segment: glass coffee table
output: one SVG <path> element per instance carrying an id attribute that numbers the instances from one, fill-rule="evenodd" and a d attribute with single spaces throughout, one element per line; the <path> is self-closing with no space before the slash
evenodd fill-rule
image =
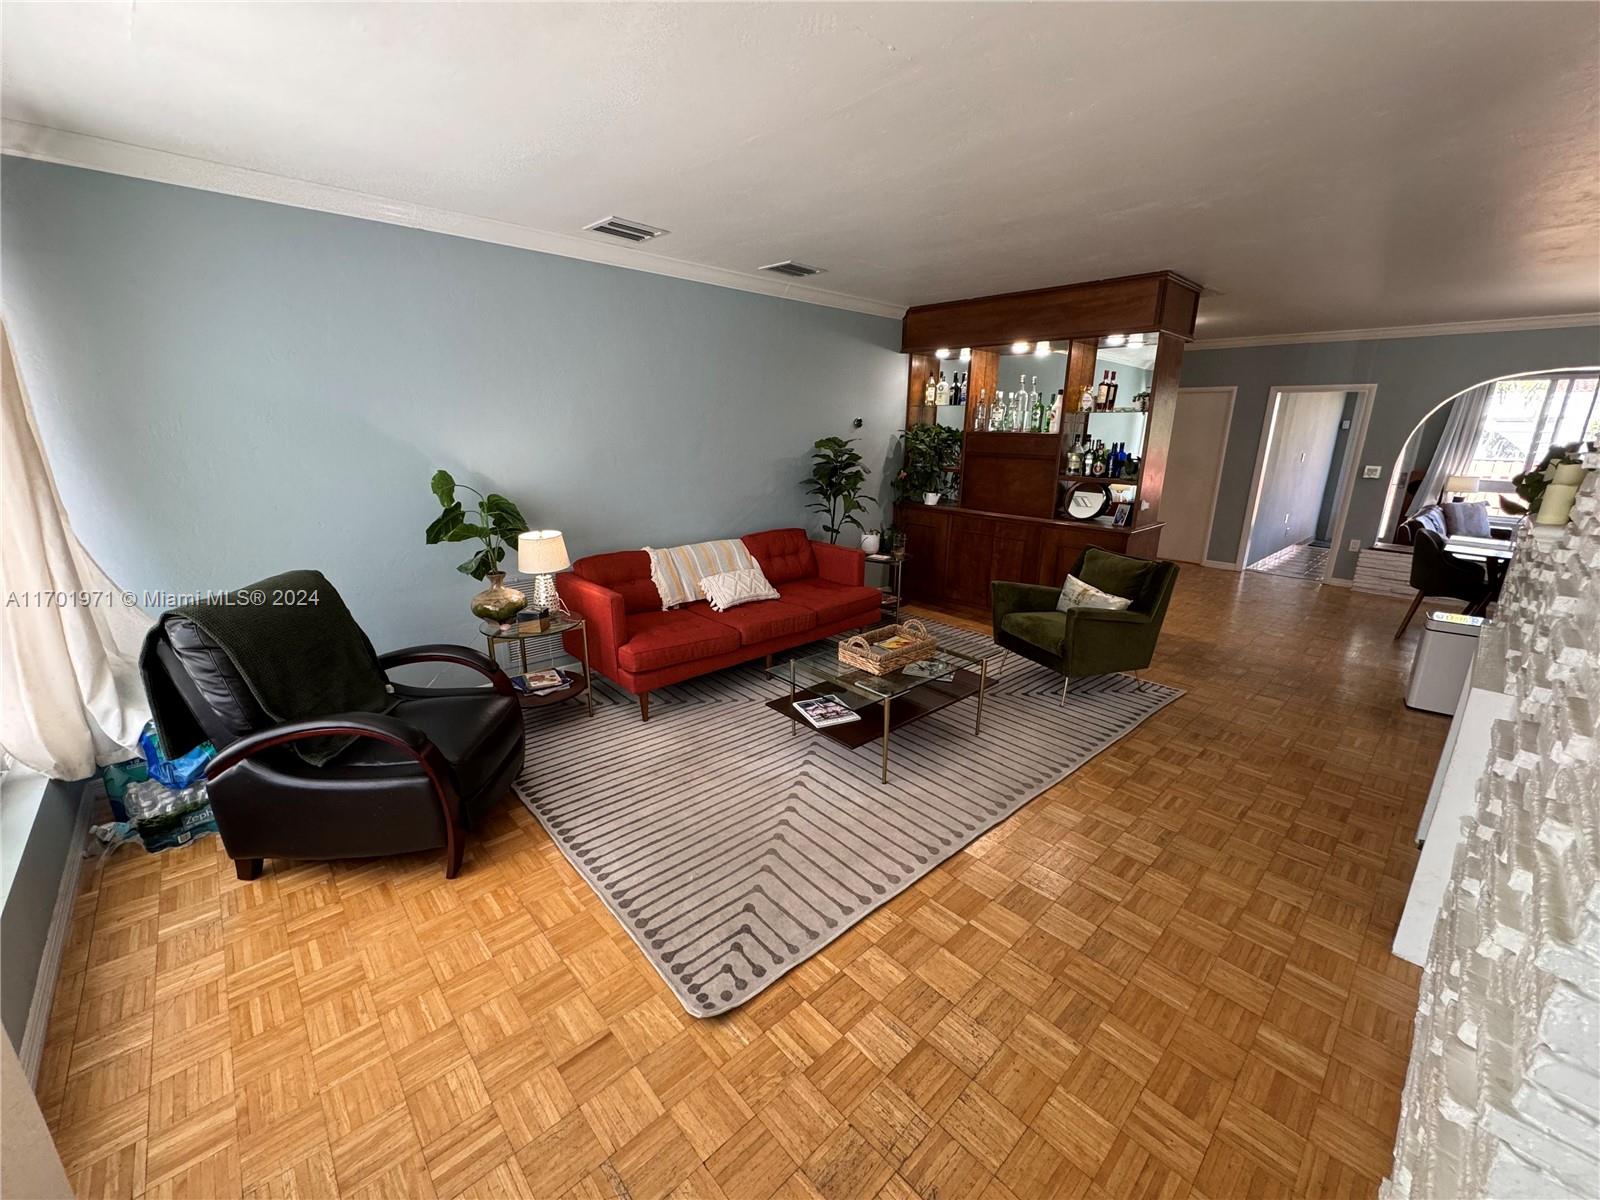
<path id="1" fill-rule="evenodd" d="M 880 740 L 882 782 L 888 783 L 890 732 L 968 698 L 975 698 L 974 733 L 980 732 L 987 684 L 987 659 L 940 647 L 935 657 L 880 676 L 845 665 L 838 660 L 838 638 L 805 647 L 786 661 L 790 694 L 770 701 L 766 706 L 788 717 L 796 728 L 803 728 L 852 749 Z M 816 728 L 792 706 L 796 700 L 824 696 L 834 698 L 857 714 L 858 720 Z M 775 665 L 771 674 L 778 674 L 786 664 Z"/>

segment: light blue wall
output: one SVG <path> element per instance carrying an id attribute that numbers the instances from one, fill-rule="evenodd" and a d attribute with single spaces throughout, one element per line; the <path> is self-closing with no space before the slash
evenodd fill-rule
<path id="1" fill-rule="evenodd" d="M 84 781 L 47 780 L 26 772 L 12 772 L 0 779 L 0 827 L 4 836 L 4 873 L 0 888 L 0 1022 L 15 1049 L 20 1050 L 62 882 L 73 848 Z"/>
<path id="2" fill-rule="evenodd" d="M 182 590 L 233 587 L 291 567 L 316 566 L 330 576 L 380 648 L 425 640 L 473 640 L 466 600 L 480 585 L 453 570 L 471 548 L 422 545 L 422 530 L 438 511 L 427 482 L 436 467 L 515 498 L 533 525 L 563 529 L 572 555 L 651 544 L 665 545 L 807 522 L 800 486 L 813 440 L 831 434 L 857 438 L 879 485 L 903 418 L 906 369 L 896 321 L 414 230 L 6 157 L 1 168 L 4 304 L 63 497 L 80 538 L 121 587 Z"/>
<path id="3" fill-rule="evenodd" d="M 1180 380 L 1185 387 L 1233 386 L 1238 388 L 1209 548 L 1209 559 L 1232 562 L 1236 557 L 1270 389 L 1279 386 L 1376 384 L 1375 402 L 1365 442 L 1358 450 L 1357 466 L 1375 463 L 1383 468 L 1380 480 L 1356 478 L 1342 543 L 1356 537 L 1369 545 L 1374 538 L 1392 468 L 1412 428 L 1431 408 L 1462 389 L 1501 375 L 1551 369 L 1592 366 L 1600 362 L 1600 325 L 1573 328 L 1209 350 L 1190 347 L 1185 354 Z M 1334 574 L 1345 579 L 1353 576 L 1356 555 L 1339 545 Z"/>

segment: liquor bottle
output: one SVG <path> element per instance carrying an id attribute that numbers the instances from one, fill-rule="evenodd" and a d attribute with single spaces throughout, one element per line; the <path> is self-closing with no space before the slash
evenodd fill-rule
<path id="1" fill-rule="evenodd" d="M 986 389 L 980 389 L 980 393 L 973 416 L 972 428 L 976 431 L 985 431 L 987 418 L 987 394 Z"/>
<path id="2" fill-rule="evenodd" d="M 936 388 L 936 405 L 943 406 L 949 404 L 949 384 L 945 377 L 941 373 Z"/>
<path id="3" fill-rule="evenodd" d="M 1068 474 L 1076 475 L 1081 473 L 1081 455 L 1078 444 L 1078 440 L 1075 436 L 1066 455 L 1066 470 Z"/>
<path id="4" fill-rule="evenodd" d="M 1108 405 L 1110 394 L 1110 370 L 1103 370 L 1102 379 L 1097 390 L 1095 407 L 1097 411 L 1103 411 Z"/>
<path id="5" fill-rule="evenodd" d="M 1078 398 L 1078 412 L 1083 413 L 1088 413 L 1094 410 L 1094 390 L 1092 386 L 1084 385 Z"/>
<path id="6" fill-rule="evenodd" d="M 1047 433 L 1056 434 L 1060 432 L 1064 401 L 1064 389 L 1060 389 L 1055 394 L 1047 418 Z"/>
<path id="7" fill-rule="evenodd" d="M 925 384 L 923 402 L 925 406 L 934 406 L 936 398 L 936 384 L 933 377 L 929 376 Z"/>
<path id="8" fill-rule="evenodd" d="M 1118 386 L 1116 378 L 1116 372 L 1112 371 L 1110 377 L 1110 388 L 1109 407 L 1114 409 L 1116 407 L 1118 391 Z"/>

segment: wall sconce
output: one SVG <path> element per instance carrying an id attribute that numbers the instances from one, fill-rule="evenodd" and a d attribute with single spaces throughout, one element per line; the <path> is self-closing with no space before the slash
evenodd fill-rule
<path id="1" fill-rule="evenodd" d="M 943 360 L 948 358 L 950 354 L 950 349 L 942 347 L 935 350 L 936 359 Z"/>
<path id="2" fill-rule="evenodd" d="M 1017 341 L 1012 343 L 1011 348 L 1012 353 L 1020 355 L 1028 352 L 1030 348 L 1030 343 L 1026 341 Z"/>

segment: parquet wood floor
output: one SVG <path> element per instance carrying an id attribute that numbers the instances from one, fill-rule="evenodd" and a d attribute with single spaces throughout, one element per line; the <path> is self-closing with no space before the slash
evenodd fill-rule
<path id="1" fill-rule="evenodd" d="M 461 877 L 445 881 L 438 855 L 335 864 L 273 865 L 258 882 L 238 883 L 215 838 L 155 858 L 127 849 L 85 875 L 50 1027 L 39 1091 L 80 1196 L 449 1197 L 987 1200 L 1077 1197 L 1371 1196 L 1389 1165 L 1419 974 L 1387 951 L 1417 854 L 1410 841 L 1447 725 L 1400 703 L 1412 642 L 1389 641 L 1402 602 L 1266 576 L 1184 568 L 1151 674 L 1189 693 L 733 1015 L 691 1019 L 524 809 L 508 801 L 471 845 Z"/>

